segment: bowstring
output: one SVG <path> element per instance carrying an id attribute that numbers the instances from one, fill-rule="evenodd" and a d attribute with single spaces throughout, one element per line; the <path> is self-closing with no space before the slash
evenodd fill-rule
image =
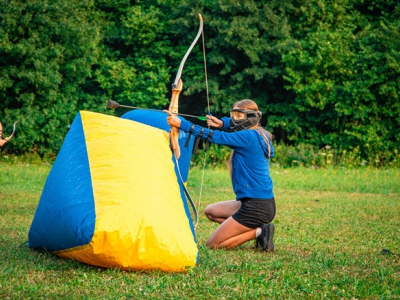
<path id="1" fill-rule="evenodd" d="M 177 158 L 175 150 L 173 150 L 173 156 L 175 160 L 179 177 L 180 181 L 181 181 L 183 190 L 189 202 L 192 207 L 195 218 L 194 230 L 196 230 L 198 223 L 198 212 L 196 209 L 195 203 L 193 201 L 188 190 L 187 189 L 180 170 L 179 162 Z"/>
<path id="2" fill-rule="evenodd" d="M 207 103 L 208 115 L 211 115 L 210 109 L 209 92 L 208 82 L 207 73 L 206 53 L 205 48 L 204 33 L 204 29 L 203 27 L 202 36 L 202 45 L 203 51 L 204 67 L 205 77 L 206 93 Z M 202 172 L 201 183 L 200 187 L 198 204 L 197 209 L 198 213 L 200 210 L 202 194 L 204 180 L 206 161 L 207 154 L 205 150 L 204 152 L 204 156 Z M 210 129 L 210 126 L 208 126 L 208 129 Z M 198 222 L 197 224 L 196 228 L 198 226 Z"/>

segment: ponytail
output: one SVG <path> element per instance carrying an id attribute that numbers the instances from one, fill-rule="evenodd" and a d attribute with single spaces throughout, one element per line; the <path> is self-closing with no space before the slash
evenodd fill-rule
<path id="1" fill-rule="evenodd" d="M 271 144 L 270 144 L 273 137 L 273 135 L 268 131 L 259 125 L 255 130 L 256 130 L 260 133 L 267 145 L 268 149 L 268 159 L 270 159 L 271 153 Z"/>

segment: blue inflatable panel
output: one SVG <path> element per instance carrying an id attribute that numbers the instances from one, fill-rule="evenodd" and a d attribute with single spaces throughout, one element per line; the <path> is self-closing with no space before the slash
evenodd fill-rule
<path id="1" fill-rule="evenodd" d="M 29 233 L 29 247 L 34 248 L 43 248 L 50 252 L 66 249 L 88 244 L 92 238 L 94 232 L 95 220 L 95 212 L 93 192 L 88 158 L 84 133 L 81 118 L 81 114 L 78 114 L 75 119 L 66 137 L 59 153 L 44 186 L 41 199 L 37 208 Z M 74 202 L 69 201 L 71 194 L 79 195 Z M 60 210 L 60 204 L 68 204 Z M 80 182 L 79 186 L 76 182 Z"/>

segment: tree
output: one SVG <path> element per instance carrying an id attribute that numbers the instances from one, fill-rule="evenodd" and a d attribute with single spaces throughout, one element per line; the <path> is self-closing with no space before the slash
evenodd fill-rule
<path id="1" fill-rule="evenodd" d="M 368 6 L 361 1 L 341 0 L 343 1 L 309 1 L 302 5 L 293 21 L 292 38 L 285 42 L 293 47 L 281 54 L 287 71 L 284 77 L 287 81 L 286 88 L 294 92 L 296 96 L 290 104 L 295 109 L 296 117 L 292 120 L 296 127 L 288 128 L 293 134 L 288 137 L 298 143 L 310 143 L 318 146 L 331 145 L 338 149 L 361 148 L 364 157 L 370 156 L 374 153 L 386 153 L 387 158 L 392 157 L 398 144 L 399 110 L 398 91 L 400 87 L 398 58 L 400 46 L 398 37 L 399 27 L 399 5 L 394 3 L 390 5 L 382 5 L 387 1 L 375 1 Z M 368 15 L 366 11 L 374 13 Z"/>
<path id="2" fill-rule="evenodd" d="M 216 100 L 212 112 L 218 115 L 226 114 L 235 102 L 242 99 L 251 98 L 259 104 L 261 110 L 269 114 L 286 92 L 283 86 L 282 75 L 283 67 L 280 63 L 279 41 L 289 36 L 289 29 L 285 12 L 291 5 L 289 1 L 182 1 L 180 5 L 175 6 L 171 14 L 176 24 L 188 24 L 187 15 L 194 16 L 198 13 L 202 13 L 204 21 L 205 44 L 210 98 Z M 195 108 L 197 113 L 204 113 L 206 101 L 204 77 L 203 55 L 199 44 L 199 52 L 192 56 L 192 64 L 186 68 L 186 85 L 190 87 L 185 93 L 192 96 L 187 103 L 191 109 Z M 174 32 L 181 37 L 188 36 L 188 26 L 176 26 Z"/>
<path id="3" fill-rule="evenodd" d="M 13 120 L 19 120 L 19 129 L 12 149 L 22 152 L 35 151 L 42 155 L 46 154 L 53 155 L 57 152 L 72 120 L 81 106 L 80 102 L 85 93 L 81 87 L 87 78 L 92 77 L 92 67 L 97 61 L 99 56 L 98 45 L 100 38 L 100 29 L 97 15 L 93 12 L 93 1 L 59 0 L 50 1 L 36 0 L 21 1 L 11 0 L 1 0 L 0 11 L 0 94 L 1 100 L 0 107 L 4 114 L 2 121 L 6 124 L 11 124 Z M 85 106 L 91 106 L 89 102 Z"/>
<path id="4" fill-rule="evenodd" d="M 133 5 L 128 0 L 117 0 L 115 1 L 97 1 L 97 8 L 104 15 L 104 32 L 103 43 L 104 59 L 101 66 L 96 70 L 96 78 L 101 89 L 103 89 L 109 98 L 113 99 L 123 104 L 140 107 L 161 108 L 168 103 L 167 96 L 168 92 L 167 85 L 170 79 L 170 69 L 167 63 L 167 57 L 171 48 L 171 39 L 166 33 L 165 21 L 167 9 L 156 1 L 147 1 Z"/>

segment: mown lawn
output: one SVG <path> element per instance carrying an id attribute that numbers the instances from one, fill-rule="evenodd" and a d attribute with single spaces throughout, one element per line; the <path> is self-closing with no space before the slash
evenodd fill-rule
<path id="1" fill-rule="evenodd" d="M 199 264 L 184 275 L 158 272 L 128 272 L 112 269 L 103 269 L 29 250 L 26 245 L 28 233 L 50 165 L 5 164 L 0 162 L 0 298 L 7 299 L 212 299 L 400 299 L 400 240 L 400 169 L 312 169 L 300 168 L 282 169 L 272 166 L 272 176 L 274 181 L 277 206 L 275 245 L 276 250 L 271 253 L 264 253 L 253 249 L 253 243 L 248 243 L 232 251 L 210 250 L 203 246 L 207 238 L 217 225 L 210 222 L 201 214 L 197 233 L 200 255 Z M 228 175 L 224 169 L 206 169 L 200 202 L 201 169 L 192 168 L 189 179 L 189 189 L 196 203 L 200 203 L 200 212 L 209 203 L 233 198 Z M 390 250 L 388 254 L 382 254 L 383 249 Z"/>

